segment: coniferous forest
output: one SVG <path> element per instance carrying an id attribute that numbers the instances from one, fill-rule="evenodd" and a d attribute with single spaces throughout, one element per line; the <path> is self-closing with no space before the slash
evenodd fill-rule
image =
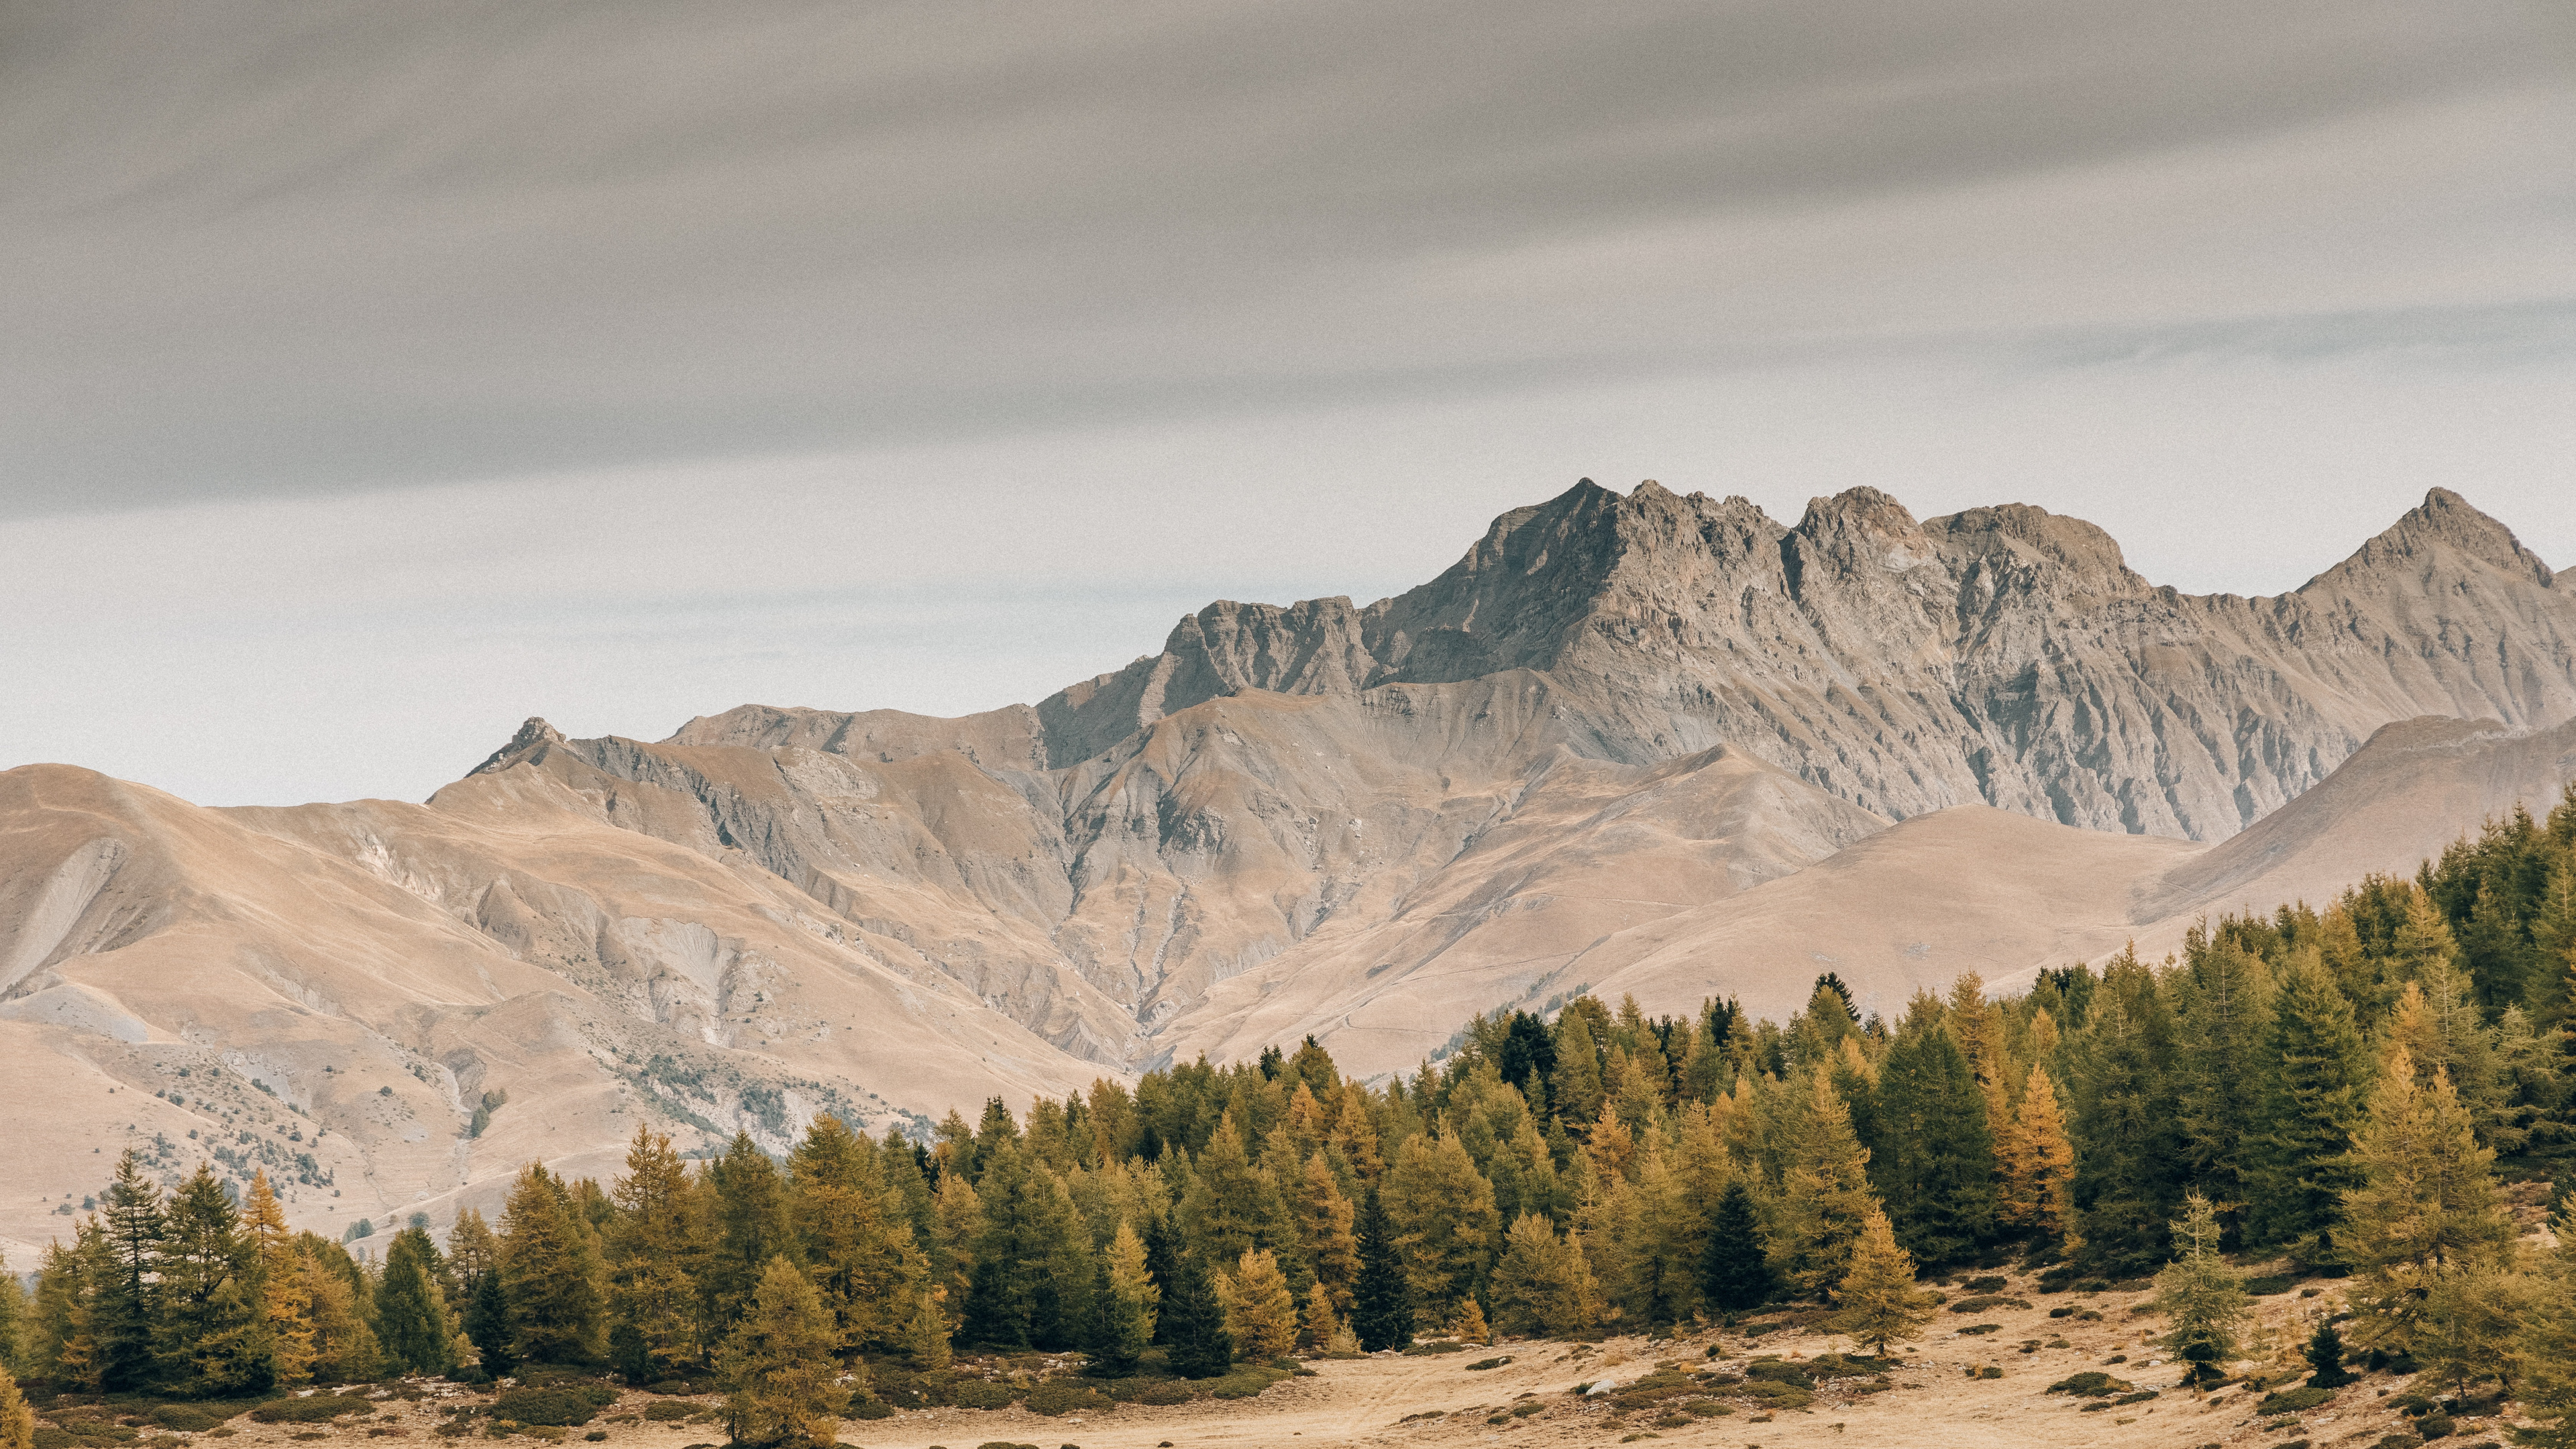
<path id="1" fill-rule="evenodd" d="M 1830 972 L 1787 1024 L 1750 1020 L 1728 1000 L 1676 1019 L 1588 997 L 1479 1018 L 1409 1080 L 1353 1081 L 1312 1041 L 1225 1068 L 1198 1061 L 1014 1111 L 996 1099 L 918 1139 L 819 1116 L 781 1160 L 744 1138 L 695 1163 L 647 1127 L 610 1183 L 522 1169 L 496 1222 L 467 1211 L 439 1241 L 420 1223 L 348 1246 L 288 1226 L 263 1177 L 240 1199 L 206 1168 L 168 1187 L 127 1156 L 71 1238 L 47 1248 L 30 1294 L 0 1275 L 0 1359 L 40 1392 L 237 1400 L 407 1373 L 487 1379 L 557 1370 L 726 1387 L 726 1427 L 744 1444 L 828 1443 L 838 1417 L 881 1415 L 962 1349 L 1080 1352 L 1093 1382 L 1264 1383 L 1293 1357 L 1404 1348 L 1419 1335 L 1584 1337 L 1716 1322 L 1789 1300 L 1817 1305 L 1829 1326 L 1882 1353 L 1929 1317 L 1921 1275 L 2020 1262 L 2048 1289 L 2153 1278 L 2169 1353 L 2208 1383 L 2241 1357 L 2247 1263 L 2331 1276 L 2344 1305 L 2307 1348 L 2322 1388 L 2353 1364 L 2423 1371 L 2460 1390 L 2492 1381 L 2543 1426 L 2532 1442 L 2576 1445 L 2576 1105 L 2576 786 L 2548 817 L 2494 820 L 2409 878 L 2368 877 L 2328 905 L 2206 922 L 2173 960 L 2068 965 L 2005 997 L 1970 976 L 1887 1017 L 1862 1013 Z M 2518 1233 L 2508 1203 L 2546 1183 L 2555 1239 Z M 0 1440 L 25 1416 L 12 1387 L 0 1399 Z"/>

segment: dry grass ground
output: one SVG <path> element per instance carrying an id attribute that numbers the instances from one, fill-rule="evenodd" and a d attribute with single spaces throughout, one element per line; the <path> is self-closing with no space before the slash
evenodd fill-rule
<path id="1" fill-rule="evenodd" d="M 1044 1416 L 1023 1409 L 938 1408 L 843 1424 L 843 1442 L 867 1449 L 974 1449 L 990 1443 L 1092 1449 L 1239 1449 L 1294 1445 L 1493 1446 L 1643 1443 L 1730 1449 L 1876 1449 L 2016 1449 L 2020 1446 L 2262 1446 L 2367 1449 L 2408 1428 L 2395 1403 L 2406 1382 L 2385 1373 L 2365 1375 L 2308 1413 L 2257 1418 L 2258 1393 L 2238 1387 L 2200 1398 L 2178 1387 L 2179 1372 L 2146 1343 L 2156 1321 L 2134 1313 L 2144 1292 L 2040 1295 L 2018 1277 L 2001 1294 L 2029 1302 L 1939 1315 L 1916 1340 L 1894 1351 L 1883 1389 L 1870 1377 L 1825 1378 L 1804 1407 L 1765 1410 L 1756 1400 L 1673 1396 L 1729 1410 L 1702 1418 L 1664 1404 L 1620 1411 L 1616 1393 L 1576 1396 L 1574 1386 L 1609 1379 L 1630 1386 L 1661 1368 L 1690 1376 L 1714 1370 L 1719 1384 L 1766 1356 L 1803 1367 L 1855 1348 L 1846 1338 L 1790 1327 L 1755 1337 L 1704 1333 L 1654 1341 L 1629 1336 L 1590 1345 L 1518 1340 L 1468 1352 L 1316 1362 L 1314 1372 L 1249 1399 Z M 472 1439 L 443 1440 L 437 1431 L 453 1407 L 480 1401 L 462 1389 L 436 1384 L 420 1401 L 386 1400 L 371 1418 L 322 1426 L 264 1425 L 237 1418 L 221 1449 L 383 1449 L 387 1439 L 428 1446 L 481 1441 L 486 1421 L 476 1421 Z M 718 1424 L 643 1421 L 646 1406 L 675 1401 L 628 1393 L 590 1425 L 562 1432 L 569 1445 L 596 1430 L 615 1449 L 678 1449 L 723 1442 Z M 2328 1284 L 2313 1299 L 2286 1292 L 2258 1300 L 2272 1341 L 2293 1343 L 2334 1299 Z M 2109 1373 L 2157 1397 L 2093 1411 L 2096 1400 L 2046 1392 L 2050 1384 L 2091 1369 Z M 2462 1418 L 2444 1444 L 2465 1448 L 2507 1440 L 2505 1420 Z M 1511 1361 L 1488 1370 L 1470 1367 L 1497 1356 Z"/>

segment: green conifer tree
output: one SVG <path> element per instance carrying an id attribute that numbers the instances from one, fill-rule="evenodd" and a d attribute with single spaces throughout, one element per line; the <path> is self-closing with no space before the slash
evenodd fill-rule
<path id="1" fill-rule="evenodd" d="M 1802 1293 L 1823 1297 L 1838 1282 L 1875 1203 L 1867 1184 L 1868 1149 L 1859 1143 L 1840 1099 L 1823 1073 L 1817 1072 L 1805 1093 L 1795 1135 L 1784 1160 L 1779 1197 L 1765 1236 L 1774 1269 L 1783 1280 Z"/>
<path id="2" fill-rule="evenodd" d="M 2177 1003 L 2176 1097 L 2193 1180 L 2217 1201 L 2236 1204 L 2248 1200 L 2254 1142 L 2262 1123 L 2259 1096 L 2246 1088 L 2263 1080 L 2273 1058 L 2268 1042 L 2272 1026 L 2270 971 L 2230 937 L 2206 943 L 2196 930 L 2183 967 L 2172 977 Z"/>
<path id="3" fill-rule="evenodd" d="M 1404 1141 L 1386 1175 L 1383 1203 L 1397 1252 L 1404 1261 L 1414 1305 L 1432 1323 L 1446 1323 L 1454 1316 L 1460 1300 L 1476 1291 L 1500 1239 L 1500 1223 L 1491 1188 L 1456 1139 L 1415 1136 Z"/>
<path id="4" fill-rule="evenodd" d="M 2348 1162 L 2352 1134 L 2363 1118 L 2371 1069 L 2364 1043 L 2344 993 L 2314 948 L 2295 949 L 2281 974 L 2267 1035 L 2267 1062 L 2258 1076 L 2259 1106 L 2246 1154 L 2249 1180 L 2248 1235 L 2256 1244 L 2285 1246 L 2298 1261 L 2314 1265 L 2334 1261 L 2333 1232 L 2344 1192 L 2354 1185 Z"/>
<path id="5" fill-rule="evenodd" d="M 476 1350 L 478 1366 L 487 1379 L 508 1375 L 518 1363 L 512 1351 L 511 1319 L 502 1274 L 496 1269 L 477 1276 L 463 1319 L 464 1333 Z"/>
<path id="6" fill-rule="evenodd" d="M 707 1314 L 702 1332 L 707 1343 L 721 1342 L 737 1316 L 747 1308 L 771 1258 L 784 1255 L 793 1259 L 798 1251 L 790 1222 L 788 1190 L 775 1164 L 745 1132 L 739 1132 L 707 1175 L 715 1199 L 716 1237 L 701 1284 Z"/>
<path id="7" fill-rule="evenodd" d="M 875 1343 L 890 1343 L 901 1326 L 901 1310 L 910 1298 L 909 1286 L 927 1269 L 910 1237 L 909 1225 L 889 1210 L 887 1187 L 873 1143 L 832 1115 L 817 1115 L 791 1157 L 792 1217 L 804 1261 L 835 1324 L 844 1354 Z"/>
<path id="8" fill-rule="evenodd" d="M 665 1378 L 698 1355 L 700 1307 L 697 1275 L 703 1268 L 703 1230 L 698 1192 L 667 1136 L 639 1125 L 626 1159 L 626 1173 L 614 1182 L 611 1193 L 619 1211 L 604 1244 L 609 1307 L 626 1344 L 620 1370 L 639 1383 Z"/>
<path id="9" fill-rule="evenodd" d="M 1413 1340 L 1414 1308 L 1408 1277 L 1379 1195 L 1371 1190 L 1360 1213 L 1359 1268 L 1350 1325 L 1362 1349 L 1372 1352 L 1409 1346 Z"/>
<path id="10" fill-rule="evenodd" d="M 2169 1323 L 2161 1345 L 2187 1365 L 2186 1378 L 2195 1386 L 2224 1377 L 2221 1365 L 2237 1355 L 2237 1329 L 2252 1313 L 2241 1275 L 2227 1264 L 2220 1251 L 2221 1228 L 2212 1202 L 2196 1191 L 2186 1196 L 2184 1217 L 2170 1226 L 2179 1256 L 2156 1276 L 2154 1307 Z"/>
<path id="11" fill-rule="evenodd" d="M 1873 1204 L 1852 1251 L 1848 1268 L 1832 1292 L 1836 1310 L 1828 1322 L 1832 1330 L 1874 1347 L 1883 1357 L 1888 1340 L 1911 1335 L 1932 1317 L 1935 1295 L 1917 1287 L 1914 1260 L 1897 1242 L 1886 1214 Z"/>
<path id="12" fill-rule="evenodd" d="M 156 1266 L 167 1221 L 160 1187 L 146 1175 L 136 1154 L 129 1148 L 120 1158 L 100 1212 L 108 1263 L 95 1288 L 94 1317 L 89 1335 L 96 1352 L 95 1382 L 102 1392 L 133 1392 L 150 1386 L 156 1374 L 154 1331 L 160 1308 Z"/>
<path id="13" fill-rule="evenodd" d="M 1165 1284 L 1158 1318 L 1171 1370 L 1183 1378 L 1201 1379 L 1219 1376 L 1229 1371 L 1234 1359 L 1234 1345 L 1224 1326 L 1224 1314 L 1206 1266 L 1195 1253 L 1181 1255 L 1170 1282 Z"/>
<path id="14" fill-rule="evenodd" d="M 727 1337 L 717 1365 L 727 1389 L 725 1416 L 733 1444 L 771 1449 L 827 1449 L 836 1442 L 839 1418 L 853 1392 L 838 1381 L 850 1371 L 864 1388 L 864 1368 L 845 1371 L 834 1359 L 838 1332 L 806 1272 L 785 1256 L 777 1256 L 765 1268 L 748 1309 Z"/>
<path id="15" fill-rule="evenodd" d="M 406 1373 L 443 1376 L 453 1368 L 456 1325 L 438 1283 L 438 1252 L 425 1230 L 408 1227 L 394 1237 L 387 1251 L 382 1279 L 376 1293 L 377 1335 L 382 1351 Z"/>
<path id="16" fill-rule="evenodd" d="M 1899 1244 L 1921 1263 L 1942 1263 L 1960 1258 L 1992 1234 L 1996 1210 L 1996 1155 L 1985 1094 L 1951 1033 L 1943 1027 L 1939 1003 L 1919 996 L 1889 1046 L 1879 1077 L 1868 1174 L 1882 1201 Z"/>
<path id="17" fill-rule="evenodd" d="M 1713 1215 L 1700 1258 L 1701 1289 L 1708 1308 L 1731 1322 L 1736 1315 L 1756 1309 L 1769 1300 L 1776 1287 L 1753 1198 L 1741 1178 L 1730 1181 Z"/>
<path id="18" fill-rule="evenodd" d="M 203 1162 L 174 1195 L 165 1210 L 163 1235 L 155 1250 L 157 1302 L 154 1349 L 162 1382 L 183 1392 L 210 1397 L 262 1392 L 277 1383 L 278 1371 L 273 1344 L 256 1305 L 240 1286 L 258 1280 L 257 1248 L 241 1230 L 239 1217 L 223 1185 Z"/>
<path id="19" fill-rule="evenodd" d="M 19 1389 L 15 1378 L 7 1367 L 0 1365 L 0 1449 L 34 1449 L 35 1415 Z"/>
<path id="20" fill-rule="evenodd" d="M 2306 1382 L 2313 1387 L 2334 1388 L 2352 1382 L 2356 1376 L 2344 1368 L 2344 1344 L 2331 1318 L 2321 1319 L 2301 1354 L 2313 1371 Z"/>
<path id="21" fill-rule="evenodd" d="M 1105 1377 L 1123 1377 L 1134 1373 L 1142 1354 L 1153 1341 L 1160 1291 L 1148 1272 L 1146 1246 L 1128 1223 L 1120 1222 L 1109 1250 L 1100 1257 L 1093 1301 L 1093 1325 L 1085 1344 L 1092 1372 Z"/>
<path id="22" fill-rule="evenodd" d="M 2493 1152 L 2477 1143 L 2470 1117 L 2444 1073 L 2436 1071 L 2430 1084 L 2419 1084 L 2409 1052 L 2399 1045 L 2391 1051 L 2352 1153 L 2361 1181 L 2343 1194 L 2344 1222 L 2336 1242 L 2354 1272 L 2347 1291 L 2362 1344 L 2392 1352 L 2412 1351 L 2427 1299 L 2443 1273 L 2501 1266 L 2515 1236 L 2498 1200 L 2491 1172 Z"/>
<path id="23" fill-rule="evenodd" d="M 606 1348 L 601 1271 L 596 1245 L 586 1222 L 576 1212 L 562 1183 L 533 1162 L 520 1172 L 508 1197 L 500 1236 L 499 1268 L 512 1327 L 510 1356 L 522 1363 L 585 1364 L 600 1361 Z"/>

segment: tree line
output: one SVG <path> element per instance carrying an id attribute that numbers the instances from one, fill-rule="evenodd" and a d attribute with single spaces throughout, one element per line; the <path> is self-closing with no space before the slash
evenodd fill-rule
<path id="1" fill-rule="evenodd" d="M 495 1227 L 469 1210 L 439 1242 L 415 1225 L 363 1260 L 313 1233 L 290 1233 L 263 1177 L 239 1204 L 206 1168 L 166 1192 L 129 1156 L 70 1242 L 47 1248 L 30 1302 L 0 1282 L 0 1350 L 18 1370 L 65 1386 L 225 1395 L 396 1371 L 501 1373 L 522 1362 L 608 1365 L 639 1382 L 782 1367 L 794 1351 L 944 1365 L 953 1345 L 1086 1351 L 1098 1373 L 1130 1373 L 1151 1354 L 1178 1374 L 1217 1375 L 1240 1360 L 1402 1345 L 1418 1331 L 1564 1335 L 1723 1319 L 1789 1296 L 1835 1304 L 1848 1331 L 1881 1343 L 1921 1321 L 1916 1273 L 2021 1252 L 2059 1282 L 2137 1277 L 2177 1259 L 2210 1283 L 2217 1252 L 2257 1252 L 2343 1275 L 2358 1349 L 2516 1376 L 2527 1403 L 2568 1402 L 2576 1266 L 2519 1253 L 2497 1174 L 2566 1177 L 2576 1065 L 2576 785 L 2546 819 L 2503 817 L 2408 877 L 2367 877 L 2327 906 L 2223 918 L 2191 932 L 2177 958 L 2051 969 L 2023 994 L 1992 998 L 1973 974 L 1882 1019 L 1829 972 L 1787 1024 L 1753 1020 L 1727 999 L 1676 1018 L 1579 996 L 1547 1015 L 1509 1009 L 1473 1020 L 1439 1059 L 1378 1086 L 1347 1077 L 1315 1041 L 1223 1068 L 1199 1060 L 1012 1112 L 998 1099 L 917 1139 L 818 1116 L 780 1161 L 745 1137 L 694 1165 L 646 1126 L 609 1185 L 524 1168 Z"/>

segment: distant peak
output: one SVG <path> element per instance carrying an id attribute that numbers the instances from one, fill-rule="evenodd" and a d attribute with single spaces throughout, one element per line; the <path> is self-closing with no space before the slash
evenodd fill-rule
<path id="1" fill-rule="evenodd" d="M 2521 545 L 2510 529 L 2447 488 L 2430 488 L 2423 503 L 2364 545 L 2332 574 L 2412 560 L 2436 548 L 2449 548 L 2509 573 L 2526 576 L 2543 587 L 2553 587 L 2553 574 L 2544 561 Z"/>
<path id="2" fill-rule="evenodd" d="M 541 717 L 530 717 L 525 721 L 511 740 L 468 774 L 473 775 L 495 772 L 506 768 L 527 754 L 543 746 L 565 743 L 565 737 Z"/>

